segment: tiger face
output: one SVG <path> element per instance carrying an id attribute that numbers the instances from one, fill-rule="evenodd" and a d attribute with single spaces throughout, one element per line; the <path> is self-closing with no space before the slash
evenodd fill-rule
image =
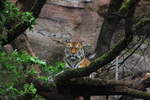
<path id="1" fill-rule="evenodd" d="M 65 61 L 70 65 L 68 66 L 75 67 L 77 63 L 81 61 L 85 56 L 82 42 L 66 42 L 65 45 L 66 45 L 65 50 Z"/>

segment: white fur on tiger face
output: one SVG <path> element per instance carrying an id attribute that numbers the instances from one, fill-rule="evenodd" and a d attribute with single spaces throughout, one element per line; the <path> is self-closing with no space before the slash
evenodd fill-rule
<path id="1" fill-rule="evenodd" d="M 83 47 L 82 42 L 66 42 L 65 53 L 65 57 L 66 67 L 77 68 L 78 68 L 79 65 L 78 64 L 81 60 L 85 58 L 85 55 Z"/>

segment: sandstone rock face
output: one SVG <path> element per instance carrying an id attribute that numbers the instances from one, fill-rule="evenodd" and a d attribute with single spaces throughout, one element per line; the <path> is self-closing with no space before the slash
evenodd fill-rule
<path id="1" fill-rule="evenodd" d="M 78 36 L 78 39 L 84 42 L 85 47 L 87 54 L 90 52 L 94 52 L 95 47 L 96 43 L 103 20 L 103 18 L 99 16 L 96 12 L 91 10 L 86 7 L 86 3 L 85 3 L 84 7 L 79 6 L 73 7 L 75 6 L 68 4 L 70 3 L 66 3 L 67 0 L 48 0 L 47 3 L 48 4 L 45 4 L 40 14 L 37 24 L 34 29 L 34 31 L 28 31 L 26 32 L 29 38 L 30 42 L 33 47 L 33 51 L 37 54 L 38 57 L 50 63 L 51 64 L 63 60 L 64 52 L 64 45 L 60 43 L 60 41 L 62 42 L 66 40 L 66 36 L 68 36 L 69 35 L 71 39 L 72 39 Z M 40 31 L 44 31 L 50 36 L 43 36 L 40 34 L 39 33 Z M 60 2 L 65 2 L 64 5 L 62 5 L 63 3 Z M 83 4 L 81 1 L 79 2 L 82 4 Z M 73 4 L 73 0 L 71 3 Z"/>

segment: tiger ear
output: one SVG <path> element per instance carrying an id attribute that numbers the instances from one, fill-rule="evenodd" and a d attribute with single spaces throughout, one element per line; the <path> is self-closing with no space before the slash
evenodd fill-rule
<path id="1" fill-rule="evenodd" d="M 63 40 L 63 44 L 66 45 L 72 40 L 69 39 L 65 39 L 67 40 Z"/>

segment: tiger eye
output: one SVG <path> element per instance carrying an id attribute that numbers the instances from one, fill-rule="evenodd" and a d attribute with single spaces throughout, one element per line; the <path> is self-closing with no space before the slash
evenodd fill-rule
<path id="1" fill-rule="evenodd" d="M 66 43 L 66 47 L 71 47 L 71 43 Z"/>

